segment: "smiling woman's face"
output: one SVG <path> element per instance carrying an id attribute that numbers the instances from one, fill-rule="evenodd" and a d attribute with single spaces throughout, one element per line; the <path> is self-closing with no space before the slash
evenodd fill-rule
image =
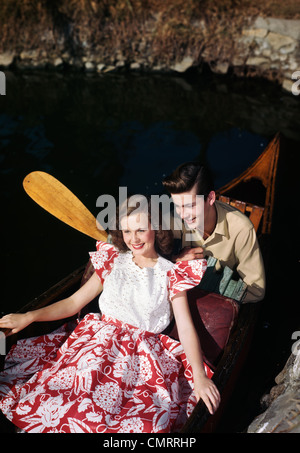
<path id="1" fill-rule="evenodd" d="M 136 214 L 132 214 L 128 217 L 124 217 L 121 221 L 121 225 L 123 236 L 124 241 L 128 248 L 132 251 L 134 255 L 141 255 L 146 257 L 150 257 L 156 253 L 154 245 L 155 241 L 155 231 L 151 229 L 147 213 L 138 213 Z"/>

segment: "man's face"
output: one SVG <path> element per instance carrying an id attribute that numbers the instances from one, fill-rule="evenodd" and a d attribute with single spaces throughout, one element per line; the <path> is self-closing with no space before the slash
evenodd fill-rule
<path id="1" fill-rule="evenodd" d="M 205 204 L 203 195 L 197 195 L 196 190 L 196 184 L 190 191 L 177 194 L 171 194 L 175 207 L 177 213 L 184 221 L 186 225 L 189 229 L 197 229 L 201 231 L 204 231 Z"/>

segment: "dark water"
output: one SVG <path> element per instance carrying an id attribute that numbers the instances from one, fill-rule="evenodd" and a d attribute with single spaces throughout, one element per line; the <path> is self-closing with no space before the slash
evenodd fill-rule
<path id="1" fill-rule="evenodd" d="M 186 77 L 135 75 L 114 75 L 98 76 L 75 73 L 41 73 L 6 73 L 6 96 L 0 96 L 0 152 L 2 241 L 1 248 L 1 311 L 12 311 L 20 307 L 88 260 L 86 253 L 94 248 L 94 241 L 58 221 L 30 200 L 22 188 L 22 180 L 30 171 L 43 170 L 55 176 L 77 195 L 92 212 L 97 216 L 96 199 L 101 194 L 118 195 L 118 186 L 126 186 L 129 193 L 162 193 L 161 179 L 182 162 L 195 159 L 207 164 L 213 172 L 216 187 L 221 186 L 244 170 L 262 151 L 266 145 L 279 130 L 283 136 L 273 234 L 272 260 L 269 269 L 269 296 L 263 308 L 243 382 L 248 382 L 238 392 L 223 430 L 242 430 L 247 422 L 257 411 L 258 397 L 269 385 L 290 353 L 292 332 L 299 329 L 299 311 L 295 296 L 296 276 L 299 267 L 298 238 L 290 234 L 298 229 L 296 214 L 299 176 L 300 112 L 298 98 L 267 82 L 254 80 L 245 81 L 216 77 L 209 74 L 192 74 Z"/>

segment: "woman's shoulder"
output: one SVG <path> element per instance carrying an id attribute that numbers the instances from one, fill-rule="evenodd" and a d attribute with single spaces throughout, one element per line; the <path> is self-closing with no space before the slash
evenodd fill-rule
<path id="1" fill-rule="evenodd" d="M 112 264 L 115 259 L 119 254 L 119 253 L 112 244 L 109 244 L 102 241 L 97 241 L 96 246 L 96 250 L 97 251 L 89 252 L 90 259 L 93 265 L 96 270 L 99 269 L 107 267 L 108 264 Z"/>
<path id="2" fill-rule="evenodd" d="M 167 271 L 168 271 L 173 268 L 174 264 L 173 262 L 167 259 L 160 255 L 158 260 L 159 266 L 162 270 Z"/>
<path id="3" fill-rule="evenodd" d="M 107 275 L 110 273 L 113 268 L 115 260 L 119 255 L 119 253 L 112 244 L 109 244 L 99 240 L 96 244 L 96 251 L 93 252 L 89 252 L 90 260 L 94 268 L 102 283 Z"/>
<path id="4" fill-rule="evenodd" d="M 106 242 L 101 241 L 97 241 L 96 244 L 96 248 L 98 252 L 105 251 L 109 251 L 118 253 L 118 252 L 114 245 Z"/>

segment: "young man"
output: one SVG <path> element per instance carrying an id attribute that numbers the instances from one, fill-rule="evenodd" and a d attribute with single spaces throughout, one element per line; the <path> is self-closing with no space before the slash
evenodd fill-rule
<path id="1" fill-rule="evenodd" d="M 227 204 L 217 201 L 212 181 L 208 171 L 202 166 L 195 162 L 188 162 L 180 166 L 169 176 L 164 179 L 163 184 L 172 197 L 177 212 L 183 221 L 180 229 L 174 229 L 175 238 L 181 239 L 181 252 L 174 259 L 189 260 L 212 256 L 217 259 L 216 269 L 218 270 L 227 266 L 238 273 L 240 277 L 247 285 L 247 291 L 242 303 L 256 302 L 264 298 L 265 290 L 265 274 L 263 260 L 254 228 L 250 220 L 238 210 Z M 203 202 L 198 201 L 202 198 L 196 196 L 203 195 Z"/>

